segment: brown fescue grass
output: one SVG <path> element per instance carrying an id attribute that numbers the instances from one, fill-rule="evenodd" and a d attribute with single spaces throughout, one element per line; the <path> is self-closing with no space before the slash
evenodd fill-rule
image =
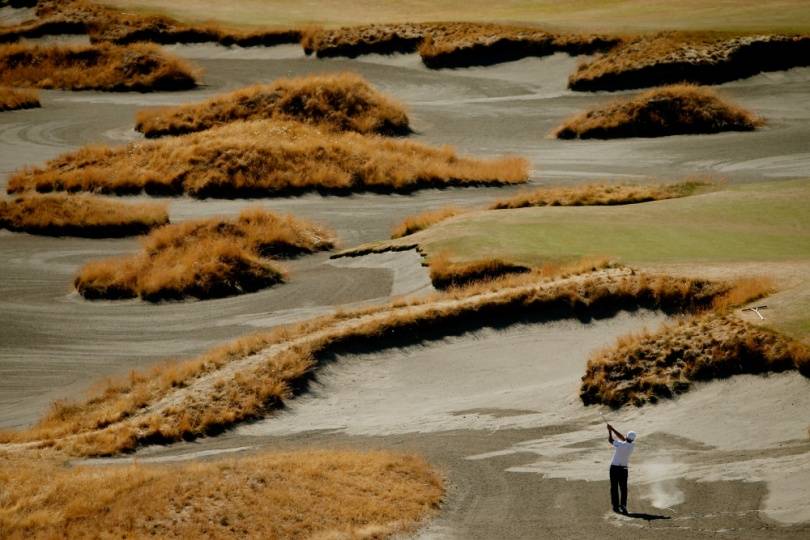
<path id="1" fill-rule="evenodd" d="M 499 185 L 523 183 L 528 179 L 528 164 L 525 159 L 514 157 L 486 160 L 458 156 L 451 147 L 435 148 L 418 143 L 350 133 L 333 133 L 299 123 L 263 120 L 230 124 L 198 133 L 117 147 L 91 146 L 58 157 L 41 168 L 24 169 L 9 179 L 8 188 L 9 194 L 31 190 L 42 192 L 57 190 L 128 194 L 143 192 L 157 194 L 188 194 L 197 198 L 216 197 L 281 196 L 316 191 L 327 194 L 346 194 L 365 191 L 406 193 L 421 188 L 433 187 Z"/>
<path id="2" fill-rule="evenodd" d="M 646 35 L 624 40 L 620 45 L 593 59 L 582 63 L 569 78 L 569 87 L 574 90 L 596 91 L 640 88 L 686 82 L 700 84 L 716 84 L 752 76 L 761 72 L 788 69 L 793 67 L 810 65 L 810 36 L 774 35 L 739 36 L 709 33 L 681 32 L 668 32 L 651 35 Z"/>
<path id="3" fill-rule="evenodd" d="M 106 44 L 92 45 L 38 45 L 12 44 L 0 46 L 0 84 L 13 86 L 78 90 L 131 91 L 152 91 L 184 90 L 196 87 L 198 71 L 185 61 L 164 52 L 154 45 L 142 44 L 119 46 Z"/>
<path id="4" fill-rule="evenodd" d="M 441 290 L 456 287 L 463 287 L 475 282 L 493 280 L 505 276 L 530 272 L 530 268 L 526 266 L 512 263 L 496 258 L 487 258 L 470 261 L 460 262 L 452 261 L 448 253 L 441 253 L 432 257 L 428 261 L 430 279 L 434 287 Z"/>
<path id="5" fill-rule="evenodd" d="M 287 257 L 332 248 L 334 243 L 332 232 L 314 224 L 290 216 L 279 216 L 257 208 L 244 210 L 236 220 L 212 219 L 191 221 L 158 228 L 142 240 L 143 253 L 90 263 L 83 267 L 75 279 L 74 284 L 79 293 L 89 299 L 108 299 L 140 297 L 150 301 L 194 297 L 202 299 L 235 295 L 262 289 L 284 280 L 284 271 L 266 258 L 273 257 Z"/>
<path id="6" fill-rule="evenodd" d="M 237 45 L 245 47 L 256 46 L 269 46 L 284 43 L 298 43 L 302 34 L 298 29 L 278 28 L 248 29 L 227 27 L 214 22 L 195 24 L 182 23 L 164 15 L 146 15 L 121 11 L 84 0 L 41 0 L 36 7 L 37 19 L 9 27 L 0 31 L 0 42 L 12 42 L 20 39 L 63 34 L 88 34 L 92 42 L 109 42 L 119 44 L 127 44 L 137 42 L 152 42 L 162 44 L 213 42 L 228 46 Z"/>
<path id="7" fill-rule="evenodd" d="M 157 227 L 167 224 L 169 219 L 165 204 L 127 204 L 87 195 L 68 195 L 59 194 L 53 195 L 18 197 L 12 200 L 0 200 L 0 227 L 15 231 L 54 236 L 75 236 L 96 238 L 129 236 L 143 234 Z"/>
<path id="8" fill-rule="evenodd" d="M 662 398 L 671 398 L 688 390 L 693 382 L 725 378 L 738 374 L 754 374 L 797 369 L 810 378 L 810 349 L 806 345 L 764 328 L 746 323 L 730 315 L 723 316 L 711 313 L 703 316 L 686 318 L 674 325 L 667 325 L 655 333 L 646 332 L 623 337 L 611 348 L 598 352 L 589 360 L 579 395 L 586 405 L 601 403 L 616 408 L 631 403 L 637 406 L 656 402 Z"/>
<path id="9" fill-rule="evenodd" d="M 305 389 L 307 382 L 322 360 L 336 353 L 357 350 L 374 350 L 433 339 L 490 325 L 502 326 L 517 322 L 536 322 L 574 317 L 584 319 L 609 316 L 622 309 L 650 308 L 673 312 L 705 308 L 728 288 L 722 284 L 663 276 L 648 276 L 621 269 L 610 269 L 588 274 L 548 277 L 549 271 L 564 271 L 563 267 L 493 280 L 410 301 L 397 301 L 390 305 L 346 311 L 239 339 L 192 360 L 165 364 L 99 385 L 84 402 L 56 402 L 49 413 L 36 425 L 26 431 L 2 433 L 0 441 L 33 443 L 77 455 L 108 455 L 133 449 L 144 444 L 175 441 L 218 432 L 239 422 L 262 417 Z M 594 270 L 589 262 L 588 267 L 574 266 L 574 270 Z"/>
<path id="10" fill-rule="evenodd" d="M 653 89 L 633 98 L 624 98 L 577 115 L 567 120 L 553 132 L 555 136 L 562 139 L 602 139 L 636 137 L 656 137 L 689 134 L 708 134 L 729 131 L 752 131 L 763 124 L 763 120 L 752 113 L 723 99 L 711 89 L 683 84 Z"/>
<path id="11" fill-rule="evenodd" d="M 656 332 L 645 331 L 619 338 L 615 345 L 596 352 L 589 360 L 580 393 L 581 398 L 586 405 L 600 403 L 616 408 L 632 403 L 637 406 L 656 402 L 661 398 L 671 398 L 690 389 L 692 382 L 724 378 L 743 373 L 754 374 L 796 369 L 810 378 L 810 347 L 771 330 L 744 322 L 733 315 L 730 311 L 775 292 L 774 281 L 766 276 L 737 278 L 728 284 L 726 290 L 713 299 L 711 312 L 683 318 L 675 324 L 666 324 Z"/>
<path id="12" fill-rule="evenodd" d="M 75 21 L 60 17 L 48 17 L 46 18 L 39 18 L 12 25 L 0 27 L 0 43 L 11 43 L 16 42 L 22 39 L 33 39 L 45 36 L 52 35 L 86 34 L 88 31 L 88 25 L 82 21 Z"/>
<path id="13" fill-rule="evenodd" d="M 36 90 L 24 89 L 17 89 L 5 87 L 0 87 L 0 112 L 22 109 L 36 108 L 40 107 L 39 94 Z"/>
<path id="14" fill-rule="evenodd" d="M 0 482 L 4 487 L 0 503 L 0 529 L 5 539 L 52 538 L 263 538 L 268 539 L 385 538 L 410 531 L 437 510 L 443 494 L 443 480 L 424 460 L 416 456 L 383 452 L 323 451 L 303 450 L 289 453 L 262 453 L 235 459 L 164 465 L 100 465 L 67 466 L 56 460 L 0 456 Z"/>
<path id="15" fill-rule="evenodd" d="M 387 54 L 415 52 L 422 40 L 425 30 L 429 25 L 414 23 L 402 24 L 376 24 L 345 27 L 337 29 L 310 28 L 304 32 L 301 41 L 302 46 L 307 55 L 315 54 L 318 58 L 331 57 L 347 57 L 352 58 L 366 54 Z"/>
<path id="16" fill-rule="evenodd" d="M 619 43 L 619 38 L 584 34 L 562 34 L 546 32 L 535 28 L 493 24 L 456 23 L 441 26 L 428 33 L 417 49 L 426 67 L 437 69 L 488 65 L 517 60 L 527 57 L 538 57 L 550 55 L 559 52 L 566 52 L 572 55 L 585 54 L 592 54 L 598 51 L 607 50 Z"/>
<path id="17" fill-rule="evenodd" d="M 767 276 L 755 276 L 738 278 L 730 282 L 730 288 L 726 293 L 717 297 L 713 303 L 713 307 L 716 312 L 724 313 L 729 310 L 763 298 L 775 292 L 777 288 L 773 279 Z"/>
<path id="18" fill-rule="evenodd" d="M 683 182 L 668 184 L 592 184 L 543 188 L 518 194 L 512 197 L 498 200 L 490 206 L 490 209 L 511 209 L 529 207 L 556 206 L 603 206 L 633 204 L 688 196 L 694 193 L 697 189 L 709 185 L 706 181 L 688 180 Z"/>
<path id="19" fill-rule="evenodd" d="M 240 120 L 274 119 L 300 121 L 339 131 L 352 131 L 366 134 L 401 135 L 409 133 L 409 121 L 404 106 L 380 93 L 360 76 L 352 73 L 339 73 L 277 80 L 271 84 L 252 86 L 199 103 L 174 107 L 140 111 L 136 118 L 136 130 L 150 138 L 196 132 Z"/>
<path id="20" fill-rule="evenodd" d="M 562 51 L 572 54 L 586 54 L 608 49 L 618 43 L 618 38 L 592 35 L 566 34 L 555 34 L 535 28 L 498 24 L 459 22 L 421 23 L 375 24 L 345 27 L 337 29 L 311 29 L 303 34 L 302 44 L 307 55 L 314 53 L 319 57 L 354 57 L 370 53 L 385 54 L 418 52 L 428 68 L 461 67 L 495 64 L 531 56 L 543 56 Z"/>
<path id="21" fill-rule="evenodd" d="M 464 210 L 456 207 L 448 206 L 433 210 L 427 211 L 414 215 L 406 217 L 402 222 L 394 227 L 391 234 L 391 238 L 395 239 L 410 235 L 425 229 L 435 224 L 446 220 L 461 214 Z"/>

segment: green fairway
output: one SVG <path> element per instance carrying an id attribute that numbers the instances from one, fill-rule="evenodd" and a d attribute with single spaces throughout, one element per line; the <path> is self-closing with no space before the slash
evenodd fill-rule
<path id="1" fill-rule="evenodd" d="M 592 256 L 606 256 L 619 262 L 642 268 L 664 269 L 675 266 L 681 272 L 716 275 L 725 268 L 743 268 L 746 273 L 767 275 L 772 272 L 790 287 L 773 297 L 769 317 L 776 328 L 807 340 L 810 335 L 810 180 L 741 185 L 689 197 L 622 206 L 545 207 L 484 211 L 466 214 L 397 240 L 375 244 L 377 249 L 390 245 L 418 244 L 427 257 L 446 251 L 455 260 L 469 260 L 486 257 L 497 257 L 513 262 L 533 265 Z"/>
<path id="2" fill-rule="evenodd" d="M 482 0 L 449 0 L 438 2 L 423 0 L 362 0 L 350 2 L 338 2 L 318 0 L 237 0 L 226 2 L 211 0 L 185 0 L 181 2 L 167 3 L 161 0 L 106 0 L 107 4 L 125 8 L 165 13 L 186 20 L 216 20 L 226 23 L 242 25 L 298 25 L 315 24 L 331 26 L 378 22 L 410 22 L 460 20 L 473 21 L 527 23 L 559 28 L 612 31 L 642 31 L 659 29 L 804 32 L 810 31 L 810 10 L 805 0 L 779 0 L 768 2 L 749 0 L 683 0 L 676 2 L 661 0 L 522 0 L 507 2 L 490 2 Z"/>
<path id="3" fill-rule="evenodd" d="M 548 207 L 480 212 L 433 227 L 420 237 L 419 244 L 429 252 L 448 250 L 462 258 L 493 254 L 528 263 L 593 255 L 607 255 L 631 264 L 685 262 L 721 262 L 810 260 L 810 213 L 806 204 L 810 199 L 810 181 L 740 186 L 696 196 L 641 204 L 607 207 Z"/>

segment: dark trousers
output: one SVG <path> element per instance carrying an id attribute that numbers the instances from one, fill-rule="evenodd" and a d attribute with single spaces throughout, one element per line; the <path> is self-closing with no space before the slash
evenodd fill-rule
<path id="1" fill-rule="evenodd" d="M 610 481 L 611 501 L 614 509 L 627 506 L 627 492 L 628 470 L 626 467 L 612 465 L 610 468 Z"/>

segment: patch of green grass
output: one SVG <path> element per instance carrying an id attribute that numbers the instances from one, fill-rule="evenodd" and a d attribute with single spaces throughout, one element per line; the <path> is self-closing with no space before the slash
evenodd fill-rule
<path id="1" fill-rule="evenodd" d="M 516 22 L 563 28 L 612 31 L 628 31 L 672 29 L 694 30 L 800 32 L 810 30 L 810 11 L 805 0 L 777 0 L 766 2 L 759 0 L 681 0 L 677 2 L 662 0 L 519 0 L 508 2 L 492 2 L 484 0 L 445 0 L 438 2 L 423 0 L 357 0 L 352 2 L 273 0 L 235 0 L 228 2 L 213 0 L 185 0 L 181 2 L 167 3 L 162 0 L 105 0 L 104 3 L 122 8 L 164 13 L 177 18 L 196 21 L 213 19 L 226 24 L 253 25 L 287 25 L 318 24 L 333 26 L 365 23 L 442 21 L 453 20 L 500 22 Z"/>
<path id="2" fill-rule="evenodd" d="M 680 262 L 713 262 L 780 261 L 810 259 L 810 214 L 805 203 L 810 199 L 810 181 L 749 185 L 683 198 L 625 206 L 603 207 L 547 207 L 474 213 L 447 224 L 440 224 L 428 230 L 418 243 L 429 253 L 447 250 L 464 259 L 484 255 L 495 255 L 530 264 L 550 260 L 607 254 L 629 264 Z"/>
<path id="3" fill-rule="evenodd" d="M 744 263 L 808 263 L 808 276 L 795 279 L 791 289 L 775 297 L 779 310 L 773 309 L 769 317 L 777 328 L 799 338 L 810 339 L 810 212 L 806 209 L 810 196 L 810 179 L 741 185 L 688 197 L 625 206 L 597 207 L 540 207 L 470 213 L 449 222 L 440 223 L 407 239 L 418 244 L 428 256 L 446 252 L 456 260 L 471 260 L 484 257 L 494 257 L 528 265 L 603 255 L 637 267 L 678 264 L 680 268 L 692 265 L 699 275 L 702 266 Z"/>

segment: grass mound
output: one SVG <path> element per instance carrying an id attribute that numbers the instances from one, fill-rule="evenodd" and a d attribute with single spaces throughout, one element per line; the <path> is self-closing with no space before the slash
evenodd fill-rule
<path id="1" fill-rule="evenodd" d="M 456 287 L 463 287 L 475 282 L 487 281 L 506 276 L 531 272 L 529 267 L 508 262 L 495 258 L 480 259 L 467 262 L 452 262 L 447 254 L 443 253 L 431 258 L 428 262 L 431 282 L 435 288 L 441 290 Z"/>
<path id="2" fill-rule="evenodd" d="M 88 34 L 92 42 L 108 42 L 118 44 L 128 44 L 138 42 L 151 42 L 163 44 L 212 42 L 224 45 L 255 46 L 269 46 L 284 43 L 298 43 L 301 38 L 301 31 L 293 29 L 270 28 L 262 29 L 249 29 L 229 28 L 215 23 L 193 24 L 182 23 L 165 15 L 145 15 L 117 10 L 110 7 L 83 0 L 44 0 L 37 3 L 37 19 L 8 27 L 0 31 L 0 42 L 13 42 L 21 39 L 64 34 Z"/>
<path id="3" fill-rule="evenodd" d="M 462 209 L 448 206 L 434 210 L 424 212 L 415 215 L 409 216 L 401 223 L 394 227 L 390 238 L 395 239 L 410 235 L 425 229 L 432 225 L 460 214 L 464 212 Z"/>
<path id="4" fill-rule="evenodd" d="M 183 90 L 195 87 L 197 83 L 197 71 L 186 62 L 162 51 L 156 46 L 144 44 L 118 46 L 106 44 L 96 45 L 52 45 L 48 46 L 16 44 L 0 46 L 0 84 L 15 86 L 80 90 L 131 91 L 154 91 Z"/>
<path id="5" fill-rule="evenodd" d="M 616 408 L 631 403 L 638 406 L 664 398 L 671 398 L 688 390 L 693 382 L 724 378 L 739 374 L 754 374 L 797 369 L 810 378 L 810 347 L 766 329 L 746 323 L 732 316 L 709 315 L 685 319 L 673 326 L 667 326 L 655 333 L 644 333 L 620 338 L 613 348 L 599 352 L 590 359 L 581 385 L 580 396 L 585 405 L 600 403 Z"/>
<path id="6" fill-rule="evenodd" d="M 26 89 L 16 89 L 5 87 L 0 87 L 0 112 L 13 110 L 35 108 L 40 107 L 39 95 L 37 91 Z"/>
<path id="7" fill-rule="evenodd" d="M 424 33 L 432 25 L 415 23 L 404 23 L 402 24 L 375 24 L 355 26 L 349 26 L 336 29 L 311 29 L 305 32 L 301 41 L 302 47 L 307 55 L 315 54 L 318 58 L 335 57 L 345 57 L 354 58 L 361 55 L 370 54 L 386 54 L 415 52 L 422 41 Z"/>
<path id="8" fill-rule="evenodd" d="M 565 52 L 572 55 L 590 54 L 613 47 L 619 42 L 618 38 L 590 35 L 549 33 L 535 28 L 516 27 L 504 25 L 459 23 L 427 34 L 418 49 L 423 62 L 428 67 L 433 69 L 491 65 L 525 58 L 546 56 L 559 52 Z"/>
<path id="9" fill-rule="evenodd" d="M 75 236 L 96 238 L 129 236 L 143 234 L 154 228 L 167 224 L 169 219 L 165 204 L 128 204 L 85 195 L 46 195 L 19 197 L 13 200 L 0 200 L 0 228 L 35 234 L 55 236 Z"/>
<path id="10" fill-rule="evenodd" d="M 617 43 L 618 39 L 592 35 L 564 34 L 554 34 L 534 28 L 498 24 L 459 22 L 443 23 L 421 23 L 375 24 L 344 27 L 336 29 L 316 29 L 304 34 L 302 44 L 307 54 L 315 53 L 319 57 L 354 57 L 371 53 L 384 54 L 419 52 L 425 65 L 430 68 L 463 67 L 494 64 L 532 56 L 543 56 L 562 51 L 572 54 L 587 54 L 610 48 Z"/>
<path id="11" fill-rule="evenodd" d="M 239 120 L 273 119 L 302 121 L 335 130 L 388 135 L 406 134 L 410 131 L 408 118 L 403 105 L 380 93 L 361 77 L 351 73 L 342 73 L 276 80 L 273 84 L 252 86 L 199 103 L 174 107 L 139 111 L 136 120 L 136 129 L 150 138 L 196 132 Z"/>
<path id="12" fill-rule="evenodd" d="M 793 67 L 810 65 L 810 35 L 768 35 L 734 36 L 700 33 L 668 32 L 652 35 L 648 35 L 629 40 L 590 61 L 583 63 L 569 78 L 569 87 L 574 90 L 596 91 L 640 88 L 686 82 L 701 84 L 716 84 L 752 76 L 761 72 L 788 69 Z"/>
<path id="13" fill-rule="evenodd" d="M 451 148 L 434 148 L 414 142 L 365 136 L 353 133 L 331 133 L 299 123 L 261 120 L 235 123 L 194 134 L 117 147 L 86 147 L 51 160 L 44 167 L 22 170 L 9 179 L 8 192 L 65 190 L 125 194 L 138 193 L 175 194 L 186 193 L 195 197 L 230 197 L 290 195 L 313 191 L 334 194 L 346 194 L 359 191 L 406 192 L 428 187 L 500 185 L 526 182 L 529 164 L 523 159 L 515 157 L 481 160 L 458 156 Z"/>
<path id="14" fill-rule="evenodd" d="M 38 424 L 27 430 L 0 434 L 0 441 L 33 442 L 77 455 L 108 455 L 132 449 L 140 445 L 172 441 L 218 432 L 236 423 L 261 417 L 307 387 L 306 383 L 319 364 L 319 358 L 354 350 L 375 350 L 433 339 L 490 325 L 500 326 L 521 322 L 609 316 L 623 309 L 649 308 L 670 311 L 703 309 L 728 288 L 721 284 L 662 276 L 651 277 L 621 269 L 609 269 L 594 273 L 551 278 L 541 271 L 503 278 L 407 302 L 343 312 L 245 337 L 190 360 L 165 364 L 103 384 L 82 402 L 57 402 Z"/>
<path id="15" fill-rule="evenodd" d="M 421 457 L 383 452 L 321 451 L 303 450 L 289 453 L 261 453 L 236 459 L 162 465 L 111 465 L 67 466 L 57 460 L 4 456 L 0 465 L 0 477 L 5 491 L 0 503 L 0 525 L 4 538 L 98 538 L 100 530 L 108 538 L 371 538 L 381 538 L 408 531 L 435 511 L 443 494 L 443 480 Z"/>
<path id="16" fill-rule="evenodd" d="M 580 186 L 543 188 L 519 194 L 513 197 L 496 201 L 489 209 L 509 209 L 529 207 L 556 206 L 606 206 L 632 204 L 688 196 L 707 183 L 696 181 L 686 181 L 682 183 L 651 185 L 601 184 L 589 184 Z"/>
<path id="17" fill-rule="evenodd" d="M 81 21 L 73 21 L 62 18 L 55 17 L 26 21 L 18 24 L 0 27 L 0 43 L 11 43 L 16 42 L 22 39 L 33 39 L 51 35 L 87 34 L 88 30 L 88 25 Z"/>
<path id="18" fill-rule="evenodd" d="M 686 134 L 707 134 L 728 131 L 752 131 L 764 122 L 748 111 L 723 100 L 713 90 L 689 85 L 673 85 L 648 91 L 634 98 L 618 100 L 605 106 L 587 111 L 568 120 L 555 131 L 555 136 L 562 139 L 593 138 L 604 139 L 630 137 L 655 137 Z"/>
<path id="19" fill-rule="evenodd" d="M 202 299 L 229 296 L 259 290 L 283 281 L 285 272 L 267 258 L 272 257 L 288 257 L 332 248 L 333 244 L 333 233 L 314 224 L 296 219 L 291 216 L 280 216 L 258 209 L 250 209 L 242 212 L 236 220 L 213 219 L 192 221 L 165 226 L 152 232 L 142 241 L 143 253 L 135 255 L 88 263 L 81 269 L 74 282 L 77 291 L 88 299 L 114 299 L 140 297 L 149 301 L 194 297 Z"/>

